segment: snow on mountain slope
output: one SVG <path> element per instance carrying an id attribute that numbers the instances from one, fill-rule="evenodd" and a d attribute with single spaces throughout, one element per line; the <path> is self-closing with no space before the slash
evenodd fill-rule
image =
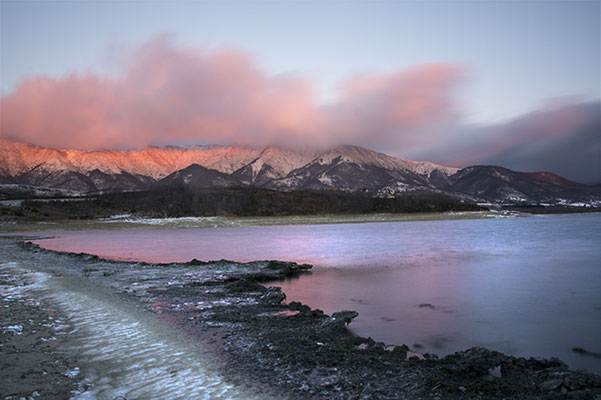
<path id="1" fill-rule="evenodd" d="M 242 167 L 257 157 L 261 150 L 242 147 L 224 146 L 207 146 L 152 148 L 141 150 L 118 151 L 104 150 L 87 152 L 74 150 L 56 150 L 25 144 L 0 139 L 0 173 L 9 176 L 16 176 L 27 172 L 37 167 L 49 172 L 65 172 L 69 171 L 83 173 L 95 170 L 108 174 L 118 174 L 123 171 L 133 175 L 141 175 L 150 177 L 156 180 L 164 177 L 178 170 L 183 169 L 192 164 L 196 164 L 228 174 Z"/>
<path id="2" fill-rule="evenodd" d="M 310 151 L 293 151 L 282 149 L 272 146 L 268 146 L 261 151 L 257 158 L 238 170 L 231 175 L 245 184 L 251 184 L 262 185 L 272 180 L 283 178 L 292 171 L 299 168 L 315 159 L 318 153 Z"/>
<path id="3" fill-rule="evenodd" d="M 57 188 L 80 192 L 92 192 L 100 190 L 140 190 L 158 185 L 181 184 L 200 187 L 252 185 L 258 187 L 286 190 L 310 189 L 325 190 L 367 190 L 388 195 L 401 192 L 424 191 L 444 192 L 454 196 L 459 195 L 471 201 L 503 202 L 528 202 L 601 204 L 601 185 L 582 185 L 547 172 L 523 173 L 493 166 L 472 166 L 460 170 L 430 163 L 405 160 L 356 146 L 342 146 L 322 151 L 294 151 L 271 146 L 260 149 L 248 147 L 225 146 L 153 147 L 141 150 L 116 151 L 112 150 L 84 151 L 51 149 L 0 139 L 0 184 L 23 185 L 34 187 Z"/>
<path id="4" fill-rule="evenodd" d="M 281 189 L 288 188 L 299 188 L 322 189 L 330 188 L 359 189 L 375 189 L 387 187 L 397 187 L 399 183 L 416 187 L 430 187 L 431 176 L 440 181 L 440 174 L 447 178 L 457 172 L 457 169 L 440 166 L 431 163 L 415 162 L 397 158 L 356 146 L 340 146 L 321 153 L 312 161 L 290 172 L 285 178 L 275 179 L 268 186 Z"/>
<path id="5" fill-rule="evenodd" d="M 388 170 L 399 170 L 410 171 L 417 174 L 429 176 L 434 170 L 450 175 L 456 173 L 459 169 L 434 164 L 430 162 L 419 162 L 393 157 L 361 147 L 348 145 L 336 147 L 322 154 L 317 161 L 321 164 L 331 164 L 334 159 L 341 157 L 340 161 L 349 162 L 353 162 L 359 165 L 373 165 Z"/>
<path id="6" fill-rule="evenodd" d="M 29 172 L 34 169 L 48 173 L 78 172 L 84 174 L 94 170 L 110 175 L 119 174 L 123 172 L 136 176 L 143 176 L 158 180 L 174 172 L 195 164 L 227 174 L 231 174 L 245 167 L 241 174 L 245 174 L 249 183 L 254 183 L 259 175 L 263 172 L 263 180 L 283 178 L 293 171 L 315 160 L 321 164 L 330 164 L 334 158 L 342 157 L 341 160 L 361 165 L 371 165 L 389 170 L 408 170 L 421 175 L 429 175 L 432 171 L 437 170 L 448 175 L 455 173 L 457 169 L 440 166 L 426 162 L 415 162 L 392 157 L 356 146 L 343 146 L 322 152 L 310 151 L 292 151 L 270 146 L 263 149 L 231 146 L 204 146 L 152 148 L 125 151 L 103 150 L 86 152 L 74 150 L 56 150 L 0 139 L 0 174 L 13 177 Z"/>
<path id="7" fill-rule="evenodd" d="M 81 191 L 124 189 L 131 190 L 142 189 L 192 165 L 197 165 L 229 176 L 228 180 L 239 184 L 288 190 L 304 188 L 321 189 L 374 189 L 399 186 L 428 187 L 439 181 L 445 182 L 458 170 L 425 162 L 415 162 L 397 158 L 356 146 L 342 146 L 322 151 L 297 151 L 271 146 L 260 149 L 248 147 L 225 146 L 153 147 L 141 150 L 116 151 L 112 150 L 86 151 L 49 149 L 0 139 L 0 177 L 3 181 L 43 187 L 55 187 Z M 196 178 L 193 182 L 200 182 L 203 178 Z M 197 168 L 193 174 L 201 174 Z"/>

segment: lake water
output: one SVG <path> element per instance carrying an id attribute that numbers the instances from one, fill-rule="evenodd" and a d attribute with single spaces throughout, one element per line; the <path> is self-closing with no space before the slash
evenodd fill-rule
<path id="1" fill-rule="evenodd" d="M 582 368 L 601 373 L 601 358 L 575 353 L 572 348 L 582 348 L 592 353 L 601 353 L 601 214 L 491 219 L 318 225 L 311 225 L 61 232 L 55 238 L 37 241 L 40 245 L 50 249 L 90 253 L 109 258 L 155 262 L 226 259 L 241 261 L 264 259 L 279 259 L 314 264 L 314 273 L 279 283 L 290 300 L 296 300 L 330 313 L 343 309 L 357 310 L 360 314 L 350 326 L 355 333 L 391 344 L 407 344 L 418 351 L 444 355 L 474 346 L 483 346 L 517 356 L 560 357 L 573 368 Z"/>

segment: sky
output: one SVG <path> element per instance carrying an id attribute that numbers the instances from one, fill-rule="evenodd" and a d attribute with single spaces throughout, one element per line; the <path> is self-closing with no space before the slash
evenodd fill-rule
<path id="1" fill-rule="evenodd" d="M 360 145 L 395 156 L 460 167 L 477 164 L 494 164 L 526 171 L 546 170 L 584 183 L 601 183 L 601 3 L 597 1 L 515 1 L 485 2 L 434 1 L 416 2 L 394 1 L 146 1 L 108 2 L 0 1 L 0 136 L 51 147 L 98 148 L 137 148 L 149 145 L 205 143 L 300 146 Z"/>

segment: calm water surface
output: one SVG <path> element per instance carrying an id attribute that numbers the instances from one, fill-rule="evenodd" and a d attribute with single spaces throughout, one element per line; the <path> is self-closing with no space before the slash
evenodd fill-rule
<path id="1" fill-rule="evenodd" d="M 314 274 L 278 283 L 288 295 L 288 300 L 297 300 L 330 313 L 343 309 L 353 309 L 361 314 L 350 326 L 355 333 L 389 343 L 410 345 L 419 351 L 443 355 L 474 346 L 483 346 L 517 356 L 560 357 L 573 368 L 586 368 L 601 374 L 601 359 L 574 353 L 571 348 L 578 347 L 601 354 L 601 214 L 551 216 L 523 218 L 317 225 L 274 226 L 65 232 L 37 243 L 50 249 L 91 253 L 110 258 L 156 262 L 226 259 L 245 261 L 261 259 L 277 259 L 310 263 L 315 266 Z"/>

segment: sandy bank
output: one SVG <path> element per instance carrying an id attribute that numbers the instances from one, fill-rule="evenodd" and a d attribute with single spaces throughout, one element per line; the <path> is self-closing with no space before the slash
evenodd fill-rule
<path id="1" fill-rule="evenodd" d="M 461 212 L 419 213 L 397 214 L 378 213 L 370 214 L 340 214 L 302 215 L 263 217 L 240 217 L 230 216 L 164 218 L 147 218 L 133 216 L 129 214 L 117 215 L 102 219 L 74 220 L 43 218 L 38 216 L 24 217 L 5 216 L 0 218 L 0 232 L 10 233 L 19 232 L 33 232 L 95 230 L 175 228 L 202 228 L 254 226 L 297 225 L 330 224 L 418 221 L 470 219 L 493 218 L 504 218 L 520 216 L 527 216 L 528 214 L 505 211 L 501 212 L 493 211 L 468 211 Z"/>

